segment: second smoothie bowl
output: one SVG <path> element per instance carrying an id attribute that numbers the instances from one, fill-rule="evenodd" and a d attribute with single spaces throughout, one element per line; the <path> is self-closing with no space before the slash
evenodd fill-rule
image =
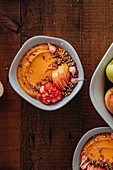
<path id="1" fill-rule="evenodd" d="M 45 36 L 35 36 L 26 41 L 17 54 L 11 65 L 9 73 L 9 79 L 12 86 L 16 92 L 26 100 L 35 106 L 41 109 L 46 110 L 55 110 L 63 106 L 68 102 L 76 95 L 83 85 L 84 75 L 83 69 L 81 63 L 77 54 L 73 47 L 69 43 L 62 39 Z"/>

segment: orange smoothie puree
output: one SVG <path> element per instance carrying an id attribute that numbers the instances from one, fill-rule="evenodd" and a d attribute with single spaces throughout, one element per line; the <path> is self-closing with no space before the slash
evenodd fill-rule
<path id="1" fill-rule="evenodd" d="M 88 141 L 85 145 L 82 151 L 81 155 L 85 154 L 86 155 L 88 156 L 89 160 L 98 161 L 96 162 L 102 161 L 100 162 L 105 162 L 109 165 L 111 165 L 113 162 L 113 138 L 112 140 L 111 135 L 110 133 L 106 133 L 104 134 L 100 134 L 95 136 Z"/>
<path id="2" fill-rule="evenodd" d="M 27 94 L 38 100 L 40 96 L 39 89 L 41 85 L 47 82 L 51 78 L 52 72 L 52 71 L 56 69 L 56 64 L 55 66 L 56 58 L 53 58 L 51 53 L 49 51 L 48 45 L 44 44 L 41 45 L 38 45 L 32 48 L 28 51 L 26 53 L 22 58 L 18 66 L 17 73 L 18 80 L 21 87 Z M 62 49 L 58 48 L 60 56 L 61 56 L 61 61 L 63 57 L 62 51 L 64 50 Z"/>

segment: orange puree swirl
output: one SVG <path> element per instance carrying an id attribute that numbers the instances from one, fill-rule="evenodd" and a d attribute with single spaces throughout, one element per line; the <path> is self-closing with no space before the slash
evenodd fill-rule
<path id="1" fill-rule="evenodd" d="M 26 53 L 22 58 L 20 62 L 18 67 L 17 72 L 18 81 L 23 90 L 29 95 L 37 99 L 40 97 L 39 89 L 41 84 L 43 84 L 50 79 L 53 70 L 56 69 L 54 65 L 55 65 L 55 62 L 56 58 L 53 58 L 51 53 L 49 52 L 48 45 L 42 44 L 43 45 L 39 45 L 32 48 L 28 51 Z M 59 48 L 59 54 L 63 57 L 62 52 L 60 54 L 60 51 L 62 51 L 64 50 Z"/>
<path id="2" fill-rule="evenodd" d="M 108 133 L 104 134 L 100 134 L 94 137 L 87 142 L 82 151 L 81 155 L 84 154 L 86 154 L 90 160 L 94 160 L 96 161 L 100 160 L 104 162 L 106 161 L 108 164 L 109 166 L 112 162 L 113 164 L 113 141 L 110 137 L 110 134 Z"/>

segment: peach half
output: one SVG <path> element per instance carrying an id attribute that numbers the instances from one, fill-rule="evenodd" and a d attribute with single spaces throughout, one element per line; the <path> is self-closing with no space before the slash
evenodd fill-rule
<path id="1" fill-rule="evenodd" d="M 105 97 L 105 104 L 108 110 L 113 114 L 113 87 L 111 88 L 106 92 Z"/>

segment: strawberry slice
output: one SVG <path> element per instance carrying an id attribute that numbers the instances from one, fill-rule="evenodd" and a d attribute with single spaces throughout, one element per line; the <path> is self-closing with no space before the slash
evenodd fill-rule
<path id="1" fill-rule="evenodd" d="M 84 79 L 82 78 L 71 78 L 70 82 L 74 85 L 76 85 L 78 81 L 84 81 Z"/>
<path id="2" fill-rule="evenodd" d="M 71 66 L 70 68 L 69 66 L 69 72 L 71 72 L 73 76 L 74 76 L 74 75 L 77 71 L 76 67 L 75 66 Z"/>
<path id="3" fill-rule="evenodd" d="M 81 156 L 81 163 L 79 167 L 83 167 L 81 169 L 84 168 L 86 166 L 85 164 L 87 164 L 88 165 L 91 162 L 85 163 L 88 160 L 88 156 L 86 154 L 84 154 Z M 84 163 L 85 163 L 85 164 Z M 84 164 L 84 165 L 83 165 Z M 83 165 L 83 166 L 82 165 Z"/>
<path id="4" fill-rule="evenodd" d="M 71 78 L 70 82 L 74 85 L 76 85 L 78 81 L 77 78 Z"/>
<path id="5" fill-rule="evenodd" d="M 111 140 L 113 140 L 113 134 L 112 132 L 110 136 Z"/>
<path id="6" fill-rule="evenodd" d="M 83 170 L 86 169 L 88 164 L 86 163 L 82 165 L 79 167 Z"/>
<path id="7" fill-rule="evenodd" d="M 55 53 L 57 50 L 56 46 L 51 45 L 48 41 L 49 51 L 51 53 Z"/>
<path id="8" fill-rule="evenodd" d="M 84 162 L 88 160 L 88 156 L 85 154 L 84 153 L 81 157 L 81 161 L 83 162 L 84 160 Z"/>

